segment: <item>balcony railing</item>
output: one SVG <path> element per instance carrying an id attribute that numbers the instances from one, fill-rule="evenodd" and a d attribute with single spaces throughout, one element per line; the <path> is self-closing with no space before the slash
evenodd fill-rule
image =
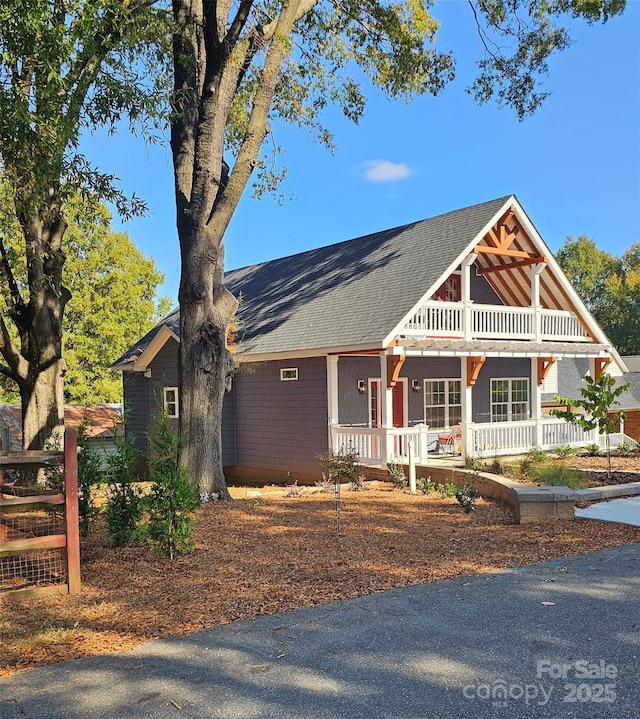
<path id="1" fill-rule="evenodd" d="M 574 312 L 528 307 L 514 307 L 498 305 L 467 304 L 436 301 L 428 301 L 418 310 L 402 329 L 403 334 L 410 337 L 434 337 L 468 339 L 503 339 L 537 341 L 583 341 L 589 337 Z"/>

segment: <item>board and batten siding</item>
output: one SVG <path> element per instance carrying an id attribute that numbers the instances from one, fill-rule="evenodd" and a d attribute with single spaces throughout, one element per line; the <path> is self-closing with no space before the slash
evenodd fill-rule
<path id="1" fill-rule="evenodd" d="M 328 450 L 328 411 L 326 381 L 326 357 L 281 361 L 272 361 L 241 367 L 234 377 L 233 397 L 236 415 L 236 465 L 225 469 L 229 477 L 254 481 L 279 482 L 308 481 L 313 478 L 320 479 L 320 466 L 316 456 Z M 281 380 L 281 369 L 297 368 L 298 380 Z"/>

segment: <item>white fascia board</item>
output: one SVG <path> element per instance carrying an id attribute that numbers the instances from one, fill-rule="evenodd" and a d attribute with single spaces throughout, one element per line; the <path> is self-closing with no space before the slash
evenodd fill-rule
<path id="1" fill-rule="evenodd" d="M 366 343 L 357 345 L 347 345 L 335 347 L 324 347 L 301 350 L 296 350 L 267 353 L 242 353 L 239 349 L 235 355 L 237 363 L 264 362 L 276 360 L 289 360 L 328 356 L 328 355 L 351 354 L 357 355 L 358 353 L 369 354 L 372 352 L 382 352 L 385 347 L 381 344 Z"/>
<path id="2" fill-rule="evenodd" d="M 513 204 L 519 208 L 517 200 L 514 195 L 511 195 L 474 238 L 469 243 L 463 252 L 459 254 L 432 286 L 427 289 L 427 290 L 407 313 L 401 319 L 388 335 L 384 338 L 384 346 L 387 347 L 401 331 L 404 326 L 434 292 L 457 268 L 470 253 L 473 248 L 482 240 L 489 230 L 505 213 Z"/>
<path id="3" fill-rule="evenodd" d="M 143 372 L 147 370 L 149 365 L 169 339 L 174 339 L 178 344 L 180 341 L 179 337 L 170 329 L 166 325 L 162 325 L 156 334 L 134 363 L 130 367 L 130 371 Z"/>
<path id="4" fill-rule="evenodd" d="M 549 350 L 539 349 L 531 351 L 515 350 L 491 350 L 439 348 L 413 348 L 405 347 L 405 357 L 463 357 L 481 355 L 487 357 L 518 358 L 528 358 L 549 357 Z M 595 358 L 608 356 L 608 353 L 594 346 L 593 350 L 582 350 L 574 352 L 569 350 L 561 351 L 555 351 L 551 353 L 556 359 L 567 358 Z"/>

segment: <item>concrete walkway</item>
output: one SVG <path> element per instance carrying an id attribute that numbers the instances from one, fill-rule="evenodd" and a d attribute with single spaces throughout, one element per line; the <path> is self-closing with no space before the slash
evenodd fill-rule
<path id="1" fill-rule="evenodd" d="M 33 670 L 0 681 L 0 719 L 475 719 L 636 719 L 640 714 L 640 543 L 536 565 L 522 570 L 443 581 L 226 625 L 191 635 L 151 642 L 125 654 L 91 658 Z"/>
<path id="2" fill-rule="evenodd" d="M 603 521 L 625 524 L 633 526 L 640 526 L 640 496 L 636 496 L 623 499 L 617 499 L 609 501 L 598 502 L 585 508 L 575 508 L 574 515 L 577 518 L 593 519 Z"/>

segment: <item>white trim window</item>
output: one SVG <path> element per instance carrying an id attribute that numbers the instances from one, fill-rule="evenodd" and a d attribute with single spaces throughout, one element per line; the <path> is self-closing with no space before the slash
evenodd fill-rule
<path id="1" fill-rule="evenodd" d="M 281 368 L 280 373 L 280 381 L 294 381 L 298 380 L 298 368 Z"/>
<path id="2" fill-rule="evenodd" d="M 178 391 L 178 387 L 163 387 L 163 409 L 168 418 L 178 418 L 179 414 Z"/>
<path id="3" fill-rule="evenodd" d="M 522 421 L 529 419 L 529 378 L 501 378 L 491 380 L 491 422 L 501 422 Z"/>
<path id="4" fill-rule="evenodd" d="M 461 423 L 462 413 L 462 395 L 460 379 L 433 379 L 424 381 L 424 420 L 430 429 L 444 429 Z"/>

